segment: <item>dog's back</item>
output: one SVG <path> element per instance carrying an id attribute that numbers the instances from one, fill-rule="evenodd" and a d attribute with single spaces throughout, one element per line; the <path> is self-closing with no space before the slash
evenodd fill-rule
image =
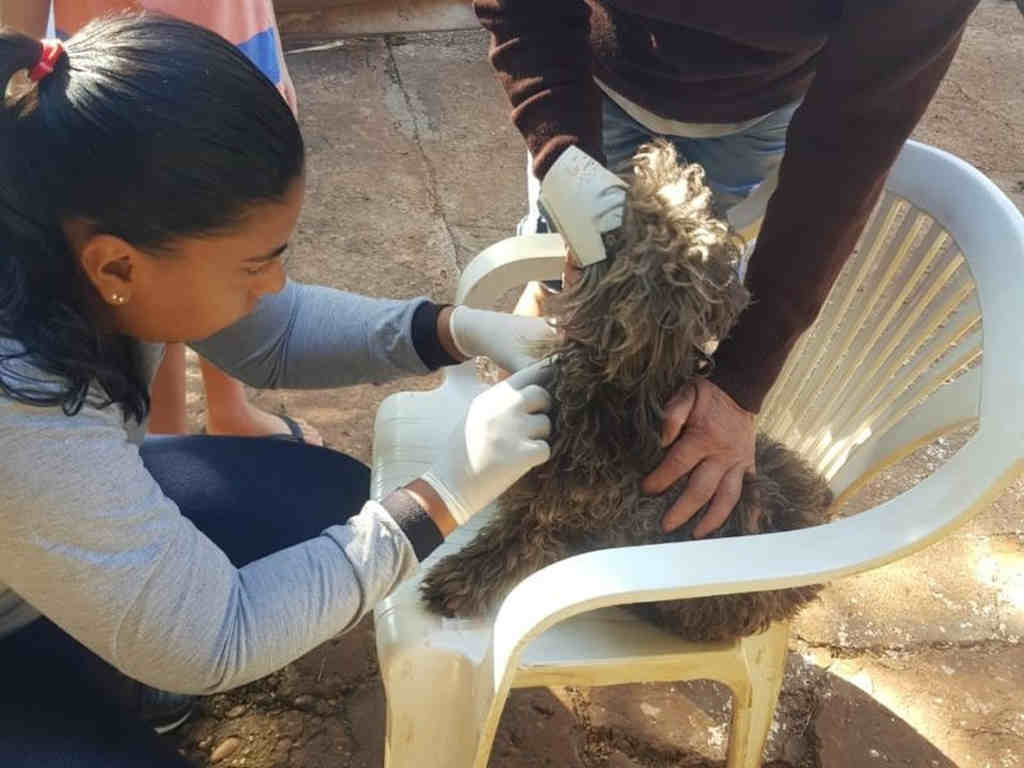
<path id="1" fill-rule="evenodd" d="M 788 531 L 824 523 L 833 498 L 831 491 L 822 477 L 790 449 L 762 434 L 757 439 L 755 458 L 757 473 L 746 478 L 741 499 L 725 522 L 711 537 L 724 537 Z M 819 585 L 637 605 L 632 608 L 665 628 L 691 640 L 722 640 L 763 631 L 772 622 L 789 620 L 821 591 Z M 699 514 L 693 519 L 663 539 L 667 541 L 686 541 L 691 539 Z M 661 507 L 666 511 L 678 495 L 678 490 L 671 489 L 661 497 Z"/>

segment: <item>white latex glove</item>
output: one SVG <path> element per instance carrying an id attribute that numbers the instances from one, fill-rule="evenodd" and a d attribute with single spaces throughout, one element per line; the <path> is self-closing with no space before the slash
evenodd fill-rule
<path id="1" fill-rule="evenodd" d="M 542 385 L 550 375 L 551 369 L 547 361 L 542 361 L 518 372 L 474 398 L 463 421 L 452 433 L 447 448 L 422 477 L 437 493 L 459 526 L 495 499 L 532 468 L 547 461 L 550 456 L 550 447 L 546 440 L 550 436 L 551 424 L 546 412 L 551 408 L 551 397 Z"/>
<path id="2" fill-rule="evenodd" d="M 491 358 L 496 364 L 508 371 L 515 372 L 536 362 L 537 358 L 529 349 L 530 343 L 554 339 L 557 333 L 546 319 L 475 309 L 460 305 L 455 308 L 450 315 L 450 328 L 452 339 L 459 350 L 466 357 L 486 356 Z"/>
<path id="3" fill-rule="evenodd" d="M 552 165 L 542 181 L 539 202 L 540 206 L 576 256 L 577 266 L 585 267 L 605 259 L 607 255 L 601 235 L 619 228 L 622 224 L 626 190 L 625 182 L 577 147 L 571 146 L 563 151 Z"/>

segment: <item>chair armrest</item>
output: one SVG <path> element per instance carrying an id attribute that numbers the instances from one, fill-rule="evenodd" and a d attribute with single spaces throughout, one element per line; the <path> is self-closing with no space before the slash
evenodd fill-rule
<path id="1" fill-rule="evenodd" d="M 456 295 L 456 303 L 487 309 L 492 308 L 507 291 L 533 280 L 544 280 L 557 279 L 561 276 L 565 245 L 559 234 L 536 234 L 508 238 L 498 242 L 479 253 L 465 268 L 460 278 Z"/>
<path id="2" fill-rule="evenodd" d="M 980 432 L 942 468 L 909 491 L 861 514 L 818 527 L 773 534 L 600 550 L 565 559 L 539 571 L 521 582 L 504 601 L 494 622 L 492 658 L 495 687 L 508 683 L 523 648 L 536 636 L 557 622 L 583 612 L 614 605 L 776 589 L 824 582 L 877 567 L 907 555 L 939 539 L 983 507 L 1024 470 L 1024 458 L 996 460 L 1000 455 Z M 1003 457 L 1016 455 L 1003 451 Z"/>

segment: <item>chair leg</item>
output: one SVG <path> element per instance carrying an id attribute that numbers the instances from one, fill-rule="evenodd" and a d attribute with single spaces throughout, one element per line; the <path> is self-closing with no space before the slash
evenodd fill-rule
<path id="1" fill-rule="evenodd" d="M 763 633 L 746 638 L 741 641 L 741 648 L 746 666 L 746 679 L 733 684 L 733 712 L 726 768 L 761 768 L 763 749 L 772 721 L 783 678 L 788 647 L 789 624 L 780 622 L 773 625 Z"/>
<path id="2" fill-rule="evenodd" d="M 476 765 L 486 765 L 494 733 L 485 715 L 491 707 L 500 708 L 485 691 L 490 689 L 480 667 L 465 658 L 442 651 L 435 653 L 423 653 L 380 666 L 385 687 L 387 712 L 384 768 L 469 768 Z"/>
<path id="3" fill-rule="evenodd" d="M 381 667 L 387 702 L 385 757 L 385 768 L 446 768 L 471 765 L 476 749 L 477 736 L 473 711 L 472 673 L 456 660 L 438 660 L 425 653 L 421 659 L 400 661 L 390 668 Z"/>

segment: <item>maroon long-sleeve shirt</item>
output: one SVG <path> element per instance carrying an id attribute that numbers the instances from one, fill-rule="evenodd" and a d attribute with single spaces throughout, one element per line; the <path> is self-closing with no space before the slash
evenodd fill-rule
<path id="1" fill-rule="evenodd" d="M 755 118 L 804 97 L 791 125 L 777 189 L 771 200 L 746 278 L 755 300 L 717 352 L 713 380 L 747 410 L 757 411 L 800 334 L 814 321 L 834 281 L 863 228 L 897 153 L 922 115 L 952 60 L 968 16 L 979 0 L 473 0 L 477 15 L 492 37 L 491 58 L 513 106 L 512 116 L 535 158 L 535 172 L 541 178 L 563 149 L 574 144 L 601 159 L 600 95 L 594 76 L 634 103 L 660 116 L 687 122 L 733 123 Z"/>

